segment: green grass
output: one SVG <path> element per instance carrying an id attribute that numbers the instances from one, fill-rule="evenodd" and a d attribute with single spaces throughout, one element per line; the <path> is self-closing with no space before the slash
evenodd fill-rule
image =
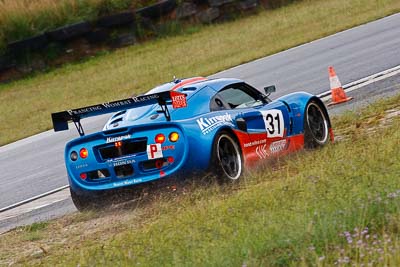
<path id="1" fill-rule="evenodd" d="M 314 1 L 304 1 L 271 11 L 263 12 L 257 15 L 225 24 L 208 26 L 195 33 L 161 39 L 124 49 L 77 64 L 71 64 L 59 69 L 23 80 L 0 86 L 0 146 L 51 128 L 50 113 L 62 110 L 128 97 L 134 92 L 143 92 L 158 84 L 171 80 L 173 76 L 186 77 L 211 74 L 239 64 L 253 60 L 330 34 L 369 21 L 400 11 L 400 2 L 396 0 L 364 0 L 350 1 L 344 0 Z"/>
<path id="2" fill-rule="evenodd" d="M 127 0 L 87 0 L 83 1 L 71 0 L 37 0 L 33 1 L 17 0 L 2 0 L 0 3 L 0 51 L 4 50 L 7 43 L 31 37 L 38 34 L 69 24 L 86 20 L 93 20 L 99 16 L 110 14 L 116 12 L 130 8 L 139 8 L 154 3 L 154 0 L 141 0 L 137 1 Z"/>
<path id="3" fill-rule="evenodd" d="M 400 151 L 400 116 L 389 119 L 388 110 L 400 111 L 400 96 L 377 103 L 361 112 L 348 113 L 333 120 L 336 135 L 345 137 L 342 141 L 314 151 L 305 151 L 271 162 L 260 170 L 251 172 L 238 184 L 230 186 L 178 185 L 178 191 L 155 195 L 152 200 L 136 203 L 134 208 L 113 209 L 107 212 L 74 215 L 49 223 L 41 239 L 21 244 L 21 232 L 14 231 L 2 236 L 0 240 L 0 263 L 7 263 L 13 256 L 20 265 L 35 265 L 52 266 L 56 264 L 68 266 L 180 266 L 334 266 L 367 265 L 380 266 L 400 266 Z M 40 246 L 47 252 L 41 255 L 25 253 Z"/>
<path id="4" fill-rule="evenodd" d="M 48 225 L 48 222 L 37 222 L 39 223 L 34 223 L 28 226 L 20 228 L 25 232 L 25 236 L 22 238 L 27 241 L 32 241 L 39 240 L 43 237 L 42 236 L 43 231 L 45 231 Z"/>

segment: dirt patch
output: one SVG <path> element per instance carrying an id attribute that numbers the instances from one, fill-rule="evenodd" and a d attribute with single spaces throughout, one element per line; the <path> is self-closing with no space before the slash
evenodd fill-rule
<path id="1" fill-rule="evenodd" d="M 337 132 L 335 132 L 335 141 L 338 142 L 349 139 L 351 135 L 357 134 L 361 130 L 365 130 L 366 133 L 371 135 L 376 133 L 378 129 L 386 128 L 393 124 L 393 122 L 395 119 L 400 117 L 400 106 L 396 106 L 389 109 L 380 114 L 370 116 L 347 127 L 341 129 Z"/>

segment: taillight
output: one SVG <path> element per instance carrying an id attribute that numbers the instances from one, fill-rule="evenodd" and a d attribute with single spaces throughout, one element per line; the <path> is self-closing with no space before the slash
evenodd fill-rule
<path id="1" fill-rule="evenodd" d="M 122 147 L 122 141 L 118 141 L 114 143 L 114 145 L 117 149 L 118 148 Z"/>
<path id="2" fill-rule="evenodd" d="M 165 137 L 164 134 L 160 134 L 162 133 L 158 134 L 157 134 L 155 138 L 155 142 L 157 143 L 161 143 L 160 144 L 164 142 L 165 141 Z"/>
<path id="3" fill-rule="evenodd" d="M 88 150 L 86 148 L 82 148 L 80 151 L 80 153 L 79 153 L 81 158 L 83 158 L 83 159 L 88 157 Z"/>
<path id="4" fill-rule="evenodd" d="M 82 173 L 81 172 L 80 177 L 82 180 L 86 180 L 87 178 L 87 174 L 86 173 Z"/>
<path id="5" fill-rule="evenodd" d="M 73 161 L 76 161 L 78 159 L 78 155 L 76 151 L 72 151 L 70 155 L 70 159 Z"/>
<path id="6" fill-rule="evenodd" d="M 171 142 L 175 142 L 178 141 L 179 137 L 179 134 L 176 132 L 172 132 L 171 134 L 170 132 L 169 139 Z"/>

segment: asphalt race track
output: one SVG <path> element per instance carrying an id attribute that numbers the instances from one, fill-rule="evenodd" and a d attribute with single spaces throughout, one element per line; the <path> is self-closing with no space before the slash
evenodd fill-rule
<path id="1" fill-rule="evenodd" d="M 343 85 L 359 79 L 391 68 L 400 65 L 400 13 L 383 19 L 373 22 L 267 57 L 215 74 L 209 77 L 232 77 L 241 78 L 258 88 L 273 84 L 277 85 L 277 91 L 273 98 L 293 92 L 302 90 L 315 94 L 319 94 L 329 90 L 328 66 L 333 65 Z M 63 159 L 63 151 L 65 143 L 69 140 L 78 136 L 75 129 L 72 125 L 69 131 L 56 133 L 49 131 L 0 147 L 0 168 L 1 172 L 0 183 L 0 209 L 13 204 L 55 189 L 68 184 Z M 355 99 L 351 105 L 361 105 L 367 101 L 383 94 L 390 95 L 400 91 L 399 87 L 392 84 L 400 84 L 400 74 L 385 81 L 381 81 L 373 86 L 369 85 L 361 92 L 353 92 Z M 88 133 L 101 129 L 108 115 L 82 121 L 83 126 Z M 71 201 L 68 200 L 62 204 L 53 205 L 53 210 L 47 207 L 49 216 L 58 216 L 74 210 Z"/>

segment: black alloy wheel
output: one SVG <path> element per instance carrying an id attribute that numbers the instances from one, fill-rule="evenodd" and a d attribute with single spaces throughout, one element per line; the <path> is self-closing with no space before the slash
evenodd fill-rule
<path id="1" fill-rule="evenodd" d="M 304 127 L 305 133 L 305 148 L 314 148 L 325 145 L 328 141 L 329 137 L 328 122 L 327 115 L 318 103 L 312 100 L 306 107 Z"/>
<path id="2" fill-rule="evenodd" d="M 214 165 L 215 169 L 214 171 L 217 175 L 220 181 L 234 181 L 238 180 L 241 175 L 243 171 L 243 161 L 241 152 L 238 144 L 235 140 L 228 132 L 223 132 L 218 134 L 214 142 L 214 152 L 215 158 Z"/>

